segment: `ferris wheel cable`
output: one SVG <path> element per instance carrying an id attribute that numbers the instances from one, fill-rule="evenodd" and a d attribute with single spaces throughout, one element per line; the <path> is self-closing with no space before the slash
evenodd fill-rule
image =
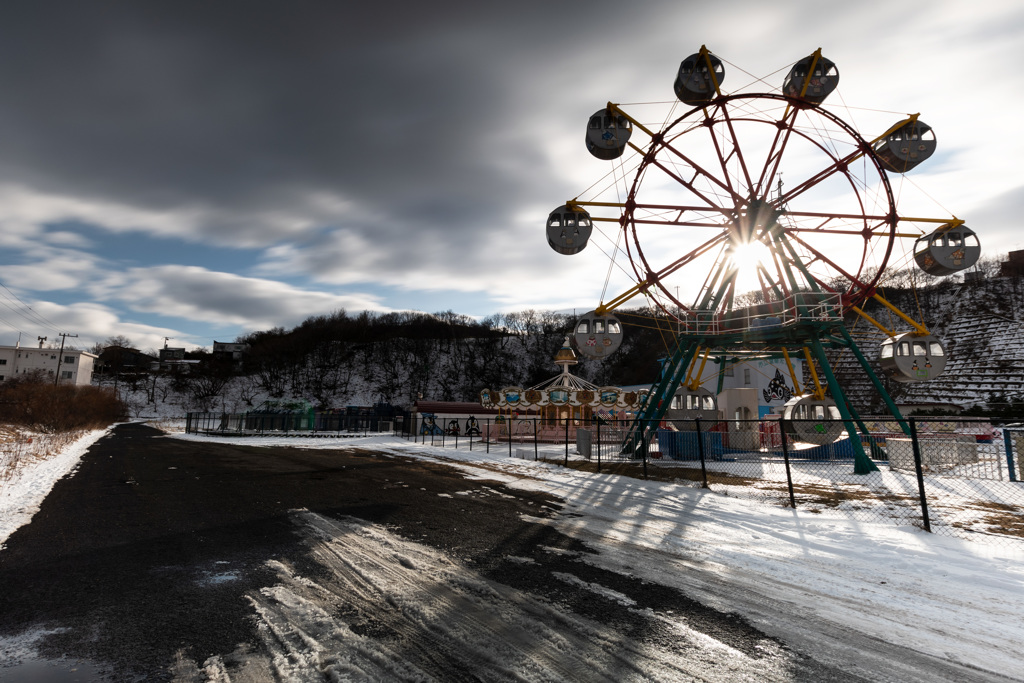
<path id="1" fill-rule="evenodd" d="M 614 267 L 617 261 L 617 256 L 620 252 L 620 246 L 622 237 L 624 230 L 618 230 L 615 245 L 611 257 L 609 261 L 609 265 L 605 280 L 602 288 L 599 301 L 602 302 L 604 301 L 611 278 Z M 616 197 L 620 202 L 622 197 L 618 194 L 619 190 L 617 179 L 615 185 L 616 193 Z M 623 178 L 626 176 L 623 172 Z"/>

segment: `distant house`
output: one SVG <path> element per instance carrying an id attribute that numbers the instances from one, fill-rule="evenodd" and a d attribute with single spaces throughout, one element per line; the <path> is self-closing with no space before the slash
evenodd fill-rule
<path id="1" fill-rule="evenodd" d="M 133 348 L 112 346 L 103 349 L 99 355 L 96 364 L 96 374 L 146 373 L 159 367 L 159 359 Z"/>
<path id="2" fill-rule="evenodd" d="M 231 361 L 236 365 L 240 365 L 246 352 L 249 350 L 249 344 L 245 343 L 231 342 L 221 342 L 214 340 L 213 344 L 212 355 L 213 359 L 223 361 Z"/>
<path id="3" fill-rule="evenodd" d="M 159 350 L 159 367 L 161 371 L 170 372 L 189 372 L 193 365 L 197 365 L 199 361 L 185 361 L 185 347 L 169 347 L 165 346 Z"/>
<path id="4" fill-rule="evenodd" d="M 1024 250 L 1018 250 L 1009 252 L 1007 261 L 1001 263 L 1000 272 L 1000 276 L 1020 276 L 1024 275 Z"/>
<path id="5" fill-rule="evenodd" d="M 70 349 L 58 349 L 11 346 L 0 346 L 0 381 L 5 381 L 20 375 L 25 375 L 39 372 L 52 379 L 56 376 L 59 382 L 77 385 L 87 385 L 91 383 L 97 355 L 88 352 Z"/>

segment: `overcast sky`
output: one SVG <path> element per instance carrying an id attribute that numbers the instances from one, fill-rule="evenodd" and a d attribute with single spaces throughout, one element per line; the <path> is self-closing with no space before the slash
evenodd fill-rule
<path id="1" fill-rule="evenodd" d="M 1024 136 L 1017 130 L 1024 89 L 1024 5 L 1010 1 L 718 2 L 373 2 L 218 2 L 56 2 L 7 3 L 0 21 L 0 344 L 72 332 L 79 348 L 121 334 L 143 347 L 210 345 L 256 329 L 293 326 L 311 315 L 346 309 L 448 311 L 477 316 L 530 307 L 585 310 L 596 305 L 609 263 L 600 249 L 565 258 L 548 249 L 543 230 L 547 213 L 601 178 L 609 169 L 582 145 L 585 119 L 606 102 L 672 102 L 672 81 L 681 59 L 705 45 L 732 65 L 779 83 L 789 65 L 821 46 L 843 75 L 838 102 L 890 112 L 919 113 L 936 131 L 941 152 L 913 175 L 944 210 L 967 220 L 990 255 L 1024 247 L 1020 221 L 1024 204 Z M 753 79 L 733 69 L 723 88 L 747 86 Z"/>

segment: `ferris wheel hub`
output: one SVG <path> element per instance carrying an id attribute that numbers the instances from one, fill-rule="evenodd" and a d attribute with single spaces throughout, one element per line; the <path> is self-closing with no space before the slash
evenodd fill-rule
<path id="1" fill-rule="evenodd" d="M 754 199 L 749 202 L 745 208 L 741 209 L 739 215 L 730 226 L 730 236 L 733 243 L 741 245 L 746 244 L 757 239 L 766 232 L 771 232 L 779 226 L 778 220 L 783 213 L 769 202 L 761 199 Z"/>

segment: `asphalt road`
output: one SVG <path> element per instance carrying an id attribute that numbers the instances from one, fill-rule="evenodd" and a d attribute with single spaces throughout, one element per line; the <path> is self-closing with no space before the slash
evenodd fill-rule
<path id="1" fill-rule="evenodd" d="M 559 500 L 466 478 L 458 471 L 440 464 L 378 455 L 355 448 L 335 451 L 253 447 L 190 442 L 169 438 L 144 425 L 123 425 L 92 447 L 74 474 L 58 482 L 31 523 L 14 533 L 0 555 L 0 643 L 34 634 L 38 660 L 0 648 L 0 680 L 125 681 L 203 680 L 202 663 L 219 656 L 221 675 L 233 680 L 273 680 L 269 667 L 242 663 L 239 656 L 268 660 L 266 631 L 255 617 L 253 596 L 282 582 L 282 566 L 328 585 L 342 586 L 296 515 L 352 525 L 360 519 L 382 526 L 398 542 L 416 544 L 442 565 L 446 558 L 465 575 L 498 588 L 489 599 L 513 602 L 536 614 L 542 604 L 570 616 L 581 634 L 579 624 L 594 624 L 629 645 L 623 651 L 652 652 L 680 672 L 678 680 L 756 680 L 839 681 L 866 680 L 844 672 L 841 659 L 808 652 L 762 632 L 737 615 L 714 610 L 675 590 L 592 566 L 583 559 L 595 550 L 546 526 L 523 518 L 560 515 Z M 346 583 L 320 605 L 333 618 L 348 617 L 353 634 L 392 643 L 401 638 L 419 643 L 419 652 L 438 634 L 417 634 L 415 624 L 397 622 L 397 610 L 377 608 Z M 418 671 L 438 680 L 499 680 L 491 664 L 451 650 L 417 660 Z M 680 639 L 676 626 L 683 623 L 715 646 L 701 649 L 698 638 Z M 602 597 L 584 584 L 603 586 L 609 597 Z M 596 680 L 598 671 L 580 674 L 577 680 Z M 370 551 L 352 546 L 339 554 Z M 485 495 L 464 495 L 471 488 Z"/>

